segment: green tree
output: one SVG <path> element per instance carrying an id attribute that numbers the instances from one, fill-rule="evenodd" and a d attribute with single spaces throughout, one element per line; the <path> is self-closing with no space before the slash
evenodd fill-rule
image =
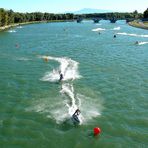
<path id="1" fill-rule="evenodd" d="M 3 9 L 1 7 L 0 9 L 0 28 L 2 25 L 2 13 Z"/>
<path id="2" fill-rule="evenodd" d="M 0 26 L 3 26 L 8 25 L 8 15 L 7 11 L 6 11 L 2 8 L 0 8 Z"/>
<path id="3" fill-rule="evenodd" d="M 14 22 L 14 12 L 12 10 L 8 10 L 10 11 L 7 11 L 8 15 L 8 24 L 13 24 Z"/>
<path id="4" fill-rule="evenodd" d="M 36 19 L 34 20 L 37 21 L 42 21 L 44 18 L 44 14 L 40 12 L 35 12 L 37 13 L 34 13 Z"/>
<path id="5" fill-rule="evenodd" d="M 14 16 L 14 23 L 21 23 L 22 21 L 22 19 L 20 13 L 15 13 Z"/>
<path id="6" fill-rule="evenodd" d="M 138 11 L 136 9 L 133 13 L 133 16 L 136 20 L 138 17 Z"/>
<path id="7" fill-rule="evenodd" d="M 144 18 L 148 18 L 148 7 L 144 12 L 143 16 Z"/>

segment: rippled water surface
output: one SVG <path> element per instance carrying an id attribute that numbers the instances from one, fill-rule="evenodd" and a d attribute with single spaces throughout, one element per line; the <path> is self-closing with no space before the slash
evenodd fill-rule
<path id="1" fill-rule="evenodd" d="M 97 25 L 90 21 L 85 21 L 81 23 L 72 22 L 68 23 L 48 23 L 27 25 L 9 30 L 10 31 L 0 32 L 0 148 L 28 148 L 32 147 L 41 148 L 99 148 L 130 148 L 134 147 L 139 148 L 145 148 L 148 144 L 148 74 L 148 31 L 131 27 L 127 25 L 124 21 L 117 21 L 114 25 L 106 21 L 101 21 Z M 71 116 L 78 107 L 81 111 L 80 118 L 80 125 L 75 125 L 71 119 Z M 100 135 L 95 137 L 93 135 L 93 127 L 100 127 L 102 131 Z M 59 82 L 59 73 L 62 73 L 64 78 L 62 82 Z M 112 37 L 116 34 L 116 38 Z M 138 44 L 134 43 L 138 40 Z"/>

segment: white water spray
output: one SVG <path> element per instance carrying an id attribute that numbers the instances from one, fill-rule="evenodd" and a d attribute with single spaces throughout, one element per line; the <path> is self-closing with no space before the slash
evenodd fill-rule
<path id="1" fill-rule="evenodd" d="M 148 35 L 142 35 L 136 34 L 132 34 L 124 32 L 122 33 L 116 33 L 120 35 L 130 36 L 137 37 L 141 37 L 148 38 Z"/>
<path id="2" fill-rule="evenodd" d="M 11 33 L 15 33 L 17 31 L 15 30 L 10 30 L 7 32 Z"/>
<path id="3" fill-rule="evenodd" d="M 51 98 L 43 100 L 42 98 L 39 102 L 37 99 L 35 107 L 32 109 L 39 112 L 47 114 L 47 117 L 54 119 L 55 119 L 58 124 L 62 122 L 68 121 L 69 122 L 70 120 L 70 124 L 73 123 L 71 119 L 72 116 L 76 110 L 76 109 L 80 109 L 81 113 L 78 117 L 80 121 L 80 124 L 87 124 L 89 120 L 100 115 L 100 110 L 102 107 L 100 104 L 100 99 L 94 95 L 95 96 L 89 97 L 87 97 L 84 95 L 76 93 L 74 89 L 73 80 L 80 78 L 81 78 L 81 75 L 79 75 L 78 67 L 79 63 L 75 61 L 65 57 L 61 58 L 59 58 L 48 56 L 39 56 L 39 58 L 43 58 L 46 62 L 52 60 L 56 61 L 59 63 L 59 67 L 58 67 L 50 72 L 46 73 L 44 77 L 40 80 L 45 81 L 54 82 L 58 81 L 59 82 L 59 71 L 63 72 L 64 77 L 65 78 L 61 80 L 63 81 L 59 83 L 61 85 L 61 89 L 59 92 L 61 97 L 52 98 L 52 100 L 54 103 L 51 104 L 50 100 Z M 93 92 L 86 87 L 87 89 L 82 90 L 84 93 L 89 91 L 91 95 L 95 93 Z"/>
<path id="4" fill-rule="evenodd" d="M 110 30 L 120 30 L 122 28 L 120 27 L 114 27 L 114 28 Z"/>
<path id="5" fill-rule="evenodd" d="M 68 80 L 73 80 L 81 78 L 81 76 L 79 74 L 78 69 L 78 65 L 79 63 L 75 61 L 70 59 L 71 58 L 62 57 L 64 58 L 59 58 L 48 56 L 40 56 L 40 58 L 51 60 L 52 60 L 56 61 L 60 63 L 60 65 L 57 69 L 53 69 L 53 71 L 51 72 L 46 73 L 44 77 L 40 80 L 44 81 L 48 81 L 52 82 L 59 81 L 59 73 L 62 73 L 64 78 L 63 77 L 63 81 Z"/>
<path id="6" fill-rule="evenodd" d="M 40 80 L 53 82 L 58 81 L 59 81 L 59 74 L 62 73 L 63 75 L 62 84 L 61 82 L 62 88 L 60 91 L 60 92 L 63 96 L 67 96 L 68 98 L 67 102 L 66 100 L 66 105 L 68 108 L 68 113 L 71 118 L 72 116 L 76 110 L 76 108 L 77 110 L 80 106 L 81 105 L 76 103 L 76 98 L 75 96 L 73 84 L 68 83 L 67 80 L 72 80 L 72 81 L 76 79 L 81 78 L 78 71 L 78 65 L 79 63 L 75 61 L 70 59 L 71 58 L 62 57 L 64 58 L 59 58 L 48 56 L 41 56 L 39 57 L 48 60 L 52 60 L 56 61 L 60 63 L 59 67 L 57 69 L 53 69 L 52 72 L 46 73 L 44 77 Z M 82 121 L 82 115 L 79 115 L 80 123 L 81 125 Z M 63 117 L 64 120 L 65 116 L 65 114 Z M 80 102 L 80 101 L 81 100 L 77 101 Z M 64 82 L 65 81 L 67 82 Z"/>
<path id="7" fill-rule="evenodd" d="M 75 95 L 73 85 L 68 83 L 64 83 L 66 84 L 62 84 L 62 88 L 60 92 L 62 93 L 60 94 L 63 94 L 69 97 L 70 100 L 69 101 L 71 102 L 67 103 L 66 102 L 66 106 L 68 107 L 69 116 L 70 115 L 71 117 L 76 110 L 77 109 L 81 107 L 81 103 L 80 99 L 78 99 Z M 79 115 L 80 123 L 82 123 L 82 115 Z"/>
<path id="8" fill-rule="evenodd" d="M 141 45 L 148 44 L 148 42 L 138 42 L 138 45 Z"/>
<path id="9" fill-rule="evenodd" d="M 93 32 L 102 31 L 107 29 L 101 28 L 95 28 L 97 29 L 92 29 Z"/>

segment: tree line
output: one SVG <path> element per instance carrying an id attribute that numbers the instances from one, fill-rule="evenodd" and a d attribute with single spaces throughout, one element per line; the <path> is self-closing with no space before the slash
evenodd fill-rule
<path id="1" fill-rule="evenodd" d="M 148 19 L 148 7 L 144 12 L 143 17 L 146 19 Z"/>
<path id="2" fill-rule="evenodd" d="M 2 8 L 0 8 L 0 26 L 4 26 L 16 23 L 22 23 L 26 22 L 39 21 L 43 21 L 60 20 L 72 20 L 74 19 L 74 15 L 70 13 L 62 14 L 45 13 L 38 12 L 28 13 L 23 13 L 15 12 L 12 10 L 6 10 Z"/>
<path id="3" fill-rule="evenodd" d="M 62 14 L 44 13 L 39 12 L 27 13 L 23 13 L 15 12 L 12 10 L 6 10 L 2 8 L 0 8 L 0 27 L 16 23 L 20 23 L 36 21 L 43 21 L 60 20 L 71 20 L 79 18 L 87 19 L 98 18 L 109 19 L 111 18 L 122 19 L 132 18 L 137 19 L 145 17 L 143 18 L 148 18 L 148 9 L 146 10 L 145 10 L 144 14 L 140 13 L 139 14 L 136 10 L 132 13 L 117 13 L 119 12 L 111 13 L 101 13 L 87 14 L 75 15 L 71 13 Z"/>

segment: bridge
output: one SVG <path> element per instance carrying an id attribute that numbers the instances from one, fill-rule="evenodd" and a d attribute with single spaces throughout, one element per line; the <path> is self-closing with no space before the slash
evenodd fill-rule
<path id="1" fill-rule="evenodd" d="M 81 23 L 83 19 L 81 18 L 77 18 L 77 23 Z"/>
<path id="2" fill-rule="evenodd" d="M 132 18 L 127 18 L 126 21 L 126 23 L 136 20 Z"/>
<path id="3" fill-rule="evenodd" d="M 111 23 L 116 23 L 116 22 L 118 19 L 114 17 L 109 19 Z"/>
<path id="4" fill-rule="evenodd" d="M 101 18 L 93 18 L 92 21 L 93 19 L 94 23 L 99 23 L 101 19 L 102 21 L 102 18 Z"/>
<path id="5" fill-rule="evenodd" d="M 114 18 L 95 18 L 91 19 L 95 22 L 93 23 L 98 23 L 102 20 L 110 20 L 110 23 L 116 23 L 116 21 L 121 20 L 126 20 L 126 23 L 130 22 L 134 20 L 134 18 L 129 18 L 123 19 L 112 17 Z M 81 23 L 83 20 L 83 18 L 77 18 L 77 23 Z"/>

